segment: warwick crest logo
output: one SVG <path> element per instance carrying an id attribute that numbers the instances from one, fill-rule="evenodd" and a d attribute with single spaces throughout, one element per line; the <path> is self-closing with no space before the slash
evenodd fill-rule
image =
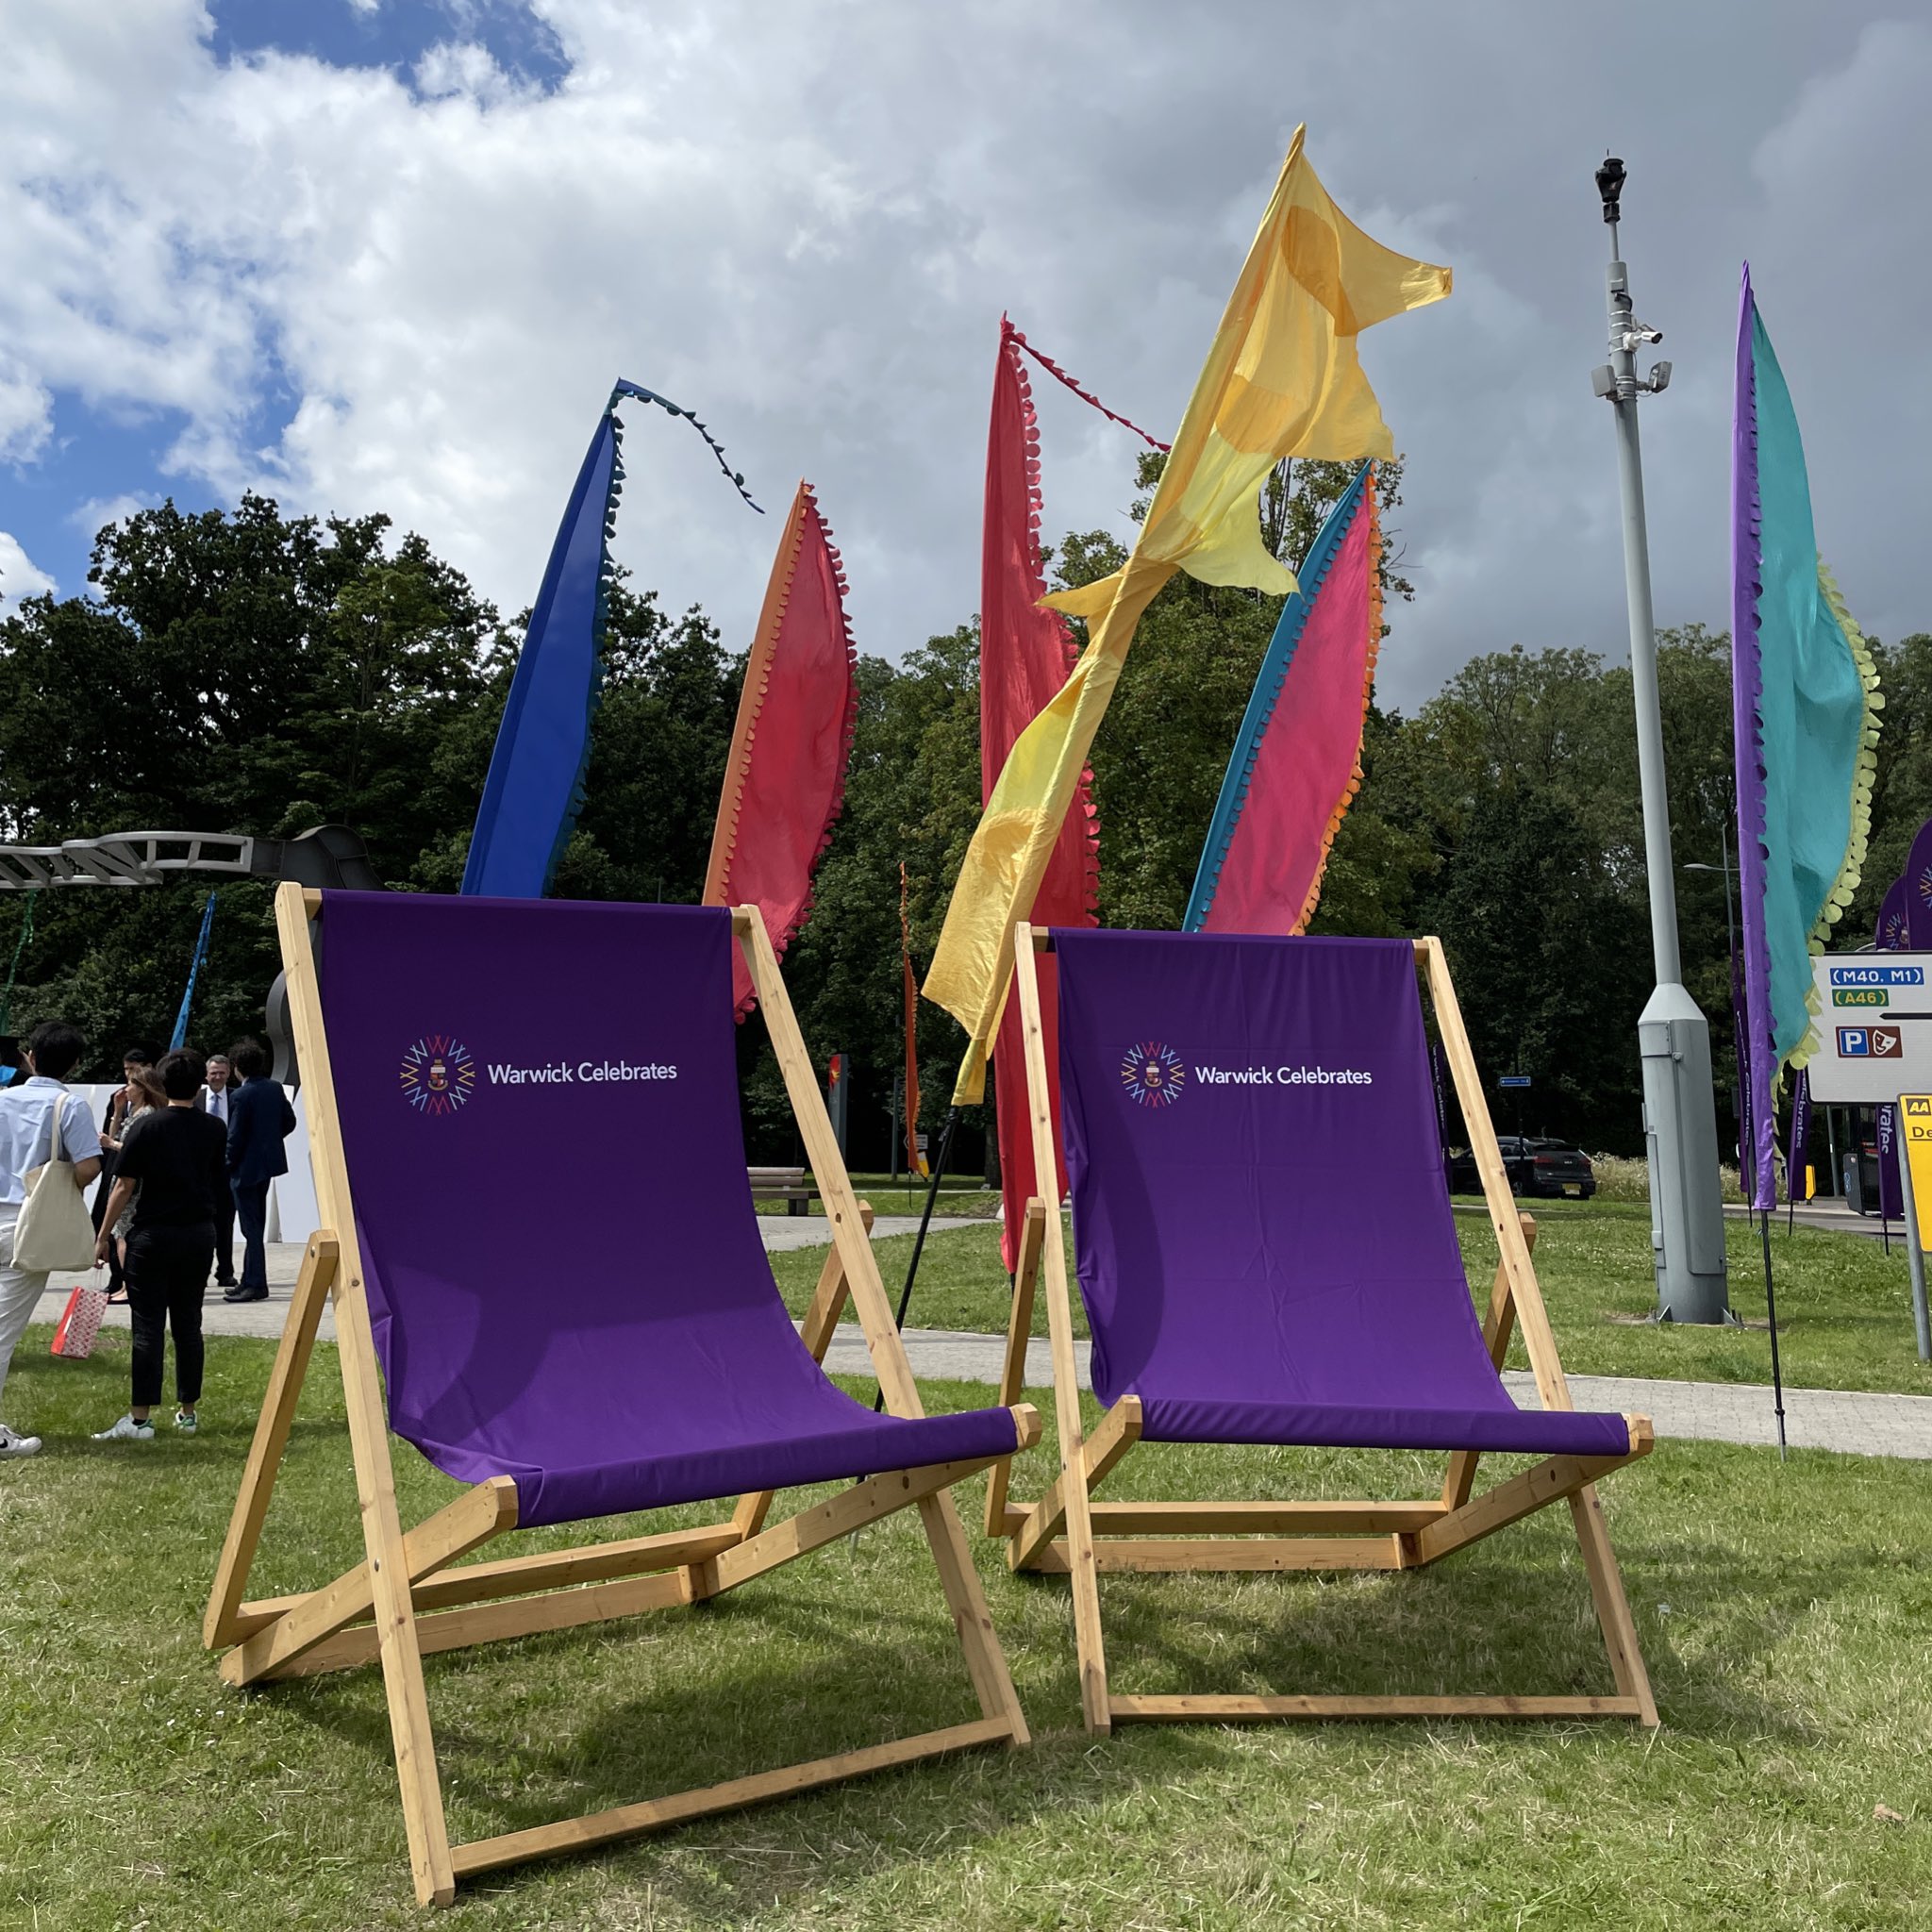
<path id="1" fill-rule="evenodd" d="M 399 1075 L 402 1095 L 417 1111 L 430 1117 L 449 1116 L 459 1110 L 475 1092 L 476 1066 L 467 1048 L 448 1035 L 435 1034 L 423 1037 L 404 1054 Z"/>
<path id="2" fill-rule="evenodd" d="M 1126 1095 L 1138 1106 L 1158 1109 L 1166 1108 L 1177 1101 L 1186 1087 L 1186 1068 L 1172 1048 L 1156 1041 L 1134 1045 L 1124 1056 L 1119 1072 Z"/>

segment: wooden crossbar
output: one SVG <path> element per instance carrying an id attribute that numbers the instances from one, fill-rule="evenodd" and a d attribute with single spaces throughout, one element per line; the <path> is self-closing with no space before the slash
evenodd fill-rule
<path id="1" fill-rule="evenodd" d="M 694 1819 L 760 1804 L 974 1747 L 1008 1741 L 1008 1728 L 1001 1719 L 982 1720 L 753 1775 L 664 1798 L 625 1806 L 580 1818 L 475 1841 L 455 1848 L 454 1866 L 458 1877 L 585 1849 L 679 1824 Z"/>
<path id="2" fill-rule="evenodd" d="M 981 1744 L 1024 1744 L 1029 1736 L 948 1491 L 953 1484 L 1012 1452 L 874 1475 L 781 1524 L 769 1524 L 770 1492 L 740 1497 L 731 1522 L 489 1562 L 457 1561 L 516 1524 L 516 1484 L 507 1475 L 475 1486 L 406 1535 L 399 1520 L 387 1426 L 308 924 L 325 906 L 321 895 L 285 884 L 275 901 L 296 1049 L 304 1074 L 323 1230 L 308 1244 L 203 1622 L 229 1683 L 269 1681 L 381 1662 L 414 1890 L 422 1904 L 449 1905 L 458 1878 Z M 700 1601 L 800 1557 L 858 1526 L 908 1507 L 918 1512 L 981 1713 L 973 1723 L 453 1848 L 449 1842 L 422 1664 L 423 1656 L 501 1640 L 558 1632 Z M 820 1359 L 847 1298 L 858 1314 L 890 1412 L 908 1418 L 924 1413 L 870 1245 L 871 1209 L 854 1197 L 761 918 L 754 907 L 731 914 L 829 1222 L 833 1246 L 806 1323 L 806 1345 Z M 332 1295 L 364 1541 L 364 1559 L 325 1587 L 292 1596 L 243 1600 L 324 1306 Z M 1038 1439 L 1038 1412 L 1010 1403 L 1015 1450 Z"/>
<path id="3" fill-rule="evenodd" d="M 1110 1699 L 1110 1715 L 1120 1722 L 1169 1722 L 1190 1720 L 1227 1723 L 1301 1719 L 1322 1721 L 1458 1720 L 1482 1718 L 1524 1720 L 1575 1719 L 1643 1716 L 1638 1698 L 1622 1696 L 1407 1695 L 1246 1696 L 1237 1694 L 1119 1695 Z"/>
<path id="4" fill-rule="evenodd" d="M 1440 1498 L 1412 1501 L 1102 1502 L 1091 1492 L 1141 1436 L 1140 1403 L 1130 1395 L 1108 1410 L 1089 1439 L 1081 1426 L 1069 1288 L 1057 1212 L 1030 1203 L 1008 1335 L 1001 1400 L 1011 1403 L 1022 1393 L 1036 1271 L 1044 1272 L 1060 1471 L 1035 1503 L 1014 1503 L 1003 1464 L 989 1484 L 986 1532 L 1006 1537 L 1010 1565 L 1070 1578 L 1085 1724 L 1099 1732 L 1117 1721 L 1627 1717 L 1654 1726 L 1658 1717 L 1594 1488 L 1596 1478 L 1650 1452 L 1653 1437 L 1647 1418 L 1625 1417 L 1626 1452 L 1606 1457 L 1554 1457 L 1474 1496 L 1477 1451 L 1451 1455 Z M 1116 1696 L 1109 1693 L 1098 1585 L 1099 1573 L 1403 1571 L 1424 1567 L 1557 1501 L 1569 1504 L 1617 1690 L 1616 1696 Z M 1414 941 L 1481 1175 L 1501 1257 L 1483 1330 L 1491 1360 L 1500 1373 L 1513 1332 L 1521 1332 L 1544 1410 L 1568 1411 L 1573 1406 L 1531 1260 L 1536 1224 L 1515 1208 L 1440 940 Z M 1014 929 L 1014 980 L 1022 1018 L 1036 1173 L 1053 1172 L 1053 1128 L 1036 953 L 1051 948 L 1051 936 L 1023 923 Z"/>

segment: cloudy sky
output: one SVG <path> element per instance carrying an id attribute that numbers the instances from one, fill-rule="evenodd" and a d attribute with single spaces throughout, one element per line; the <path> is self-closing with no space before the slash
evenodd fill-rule
<path id="1" fill-rule="evenodd" d="M 1541 0 L 0 0 L 0 596 L 81 591 L 93 528 L 139 503 L 225 504 L 252 486 L 300 510 L 392 513 L 512 611 L 530 600 L 582 448 L 617 375 L 697 407 L 773 511 L 808 474 L 846 555 L 860 647 L 892 657 L 974 610 L 985 407 L 1001 309 L 1119 409 L 1170 435 L 1296 121 L 1330 192 L 1380 240 L 1456 269 L 1451 301 L 1373 330 L 1363 355 L 1409 469 L 1399 530 L 1417 591 L 1384 652 L 1384 699 L 1412 708 L 1472 653 L 1518 641 L 1622 650 L 1624 628 L 1611 422 L 1588 380 L 1603 355 L 1605 241 L 1591 174 L 1608 146 L 1631 166 L 1624 233 L 1640 316 L 1663 329 L 1675 381 L 1643 419 L 1659 620 L 1724 622 L 1728 389 L 1739 260 L 1747 256 L 1806 429 L 1821 541 L 1865 627 L 1886 638 L 1932 625 L 1918 531 L 1932 391 L 1924 338 L 1932 26 L 1917 7 L 1787 0 L 1554 7 Z M 701 600 L 740 645 L 755 615 L 775 529 L 742 508 L 693 437 L 657 412 L 632 412 L 619 555 L 675 604 Z M 1134 442 L 1042 381 L 1047 532 L 1124 521 Z"/>

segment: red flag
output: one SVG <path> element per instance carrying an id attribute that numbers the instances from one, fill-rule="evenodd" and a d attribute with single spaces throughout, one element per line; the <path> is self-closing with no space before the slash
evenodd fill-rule
<path id="1" fill-rule="evenodd" d="M 905 1088 L 904 1130 L 908 1173 L 917 1175 L 924 1172 L 918 1143 L 918 1124 L 921 1102 L 916 1039 L 918 987 L 911 959 L 908 906 L 908 881 L 904 861 L 899 866 L 901 888 L 900 915 L 901 920 L 905 1046 Z"/>
<path id="2" fill-rule="evenodd" d="M 774 950 L 780 957 L 809 913 L 812 874 L 841 808 L 857 712 L 856 657 L 844 613 L 845 575 L 808 484 L 801 482 L 784 526 L 747 665 L 724 780 L 704 893 L 705 905 L 758 904 Z M 734 947 L 734 991 L 737 1014 L 742 1020 L 755 1000 L 748 971 Z"/>
<path id="3" fill-rule="evenodd" d="M 983 529 L 980 684 L 983 796 L 989 796 L 1017 737 L 1061 688 L 1078 654 L 1061 615 L 1038 605 L 1046 589 L 1040 559 L 1039 440 L 1028 378 L 1020 354 L 1024 341 L 1003 316 L 991 417 Z M 1059 1140 L 1056 964 L 1049 954 L 1040 960 L 1047 1067 L 1053 1096 L 1058 1173 L 1050 1189 L 1036 1185 L 1018 1002 L 1009 1002 L 995 1042 L 995 1098 L 1004 1204 L 1003 1257 L 1009 1273 L 1016 1265 L 1026 1200 L 1037 1192 L 1056 1207 L 1066 1191 L 1064 1151 Z M 1084 772 L 1031 913 L 1035 924 L 1089 925 L 1097 924 L 1098 833 L 1090 773 Z"/>

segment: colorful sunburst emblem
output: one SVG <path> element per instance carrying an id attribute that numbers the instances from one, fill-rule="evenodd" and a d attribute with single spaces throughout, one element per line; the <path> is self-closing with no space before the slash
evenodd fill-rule
<path id="1" fill-rule="evenodd" d="M 419 1111 L 433 1118 L 453 1114 L 468 1102 L 475 1090 L 476 1067 L 467 1049 L 448 1035 L 429 1035 L 421 1039 L 404 1054 L 400 1074 L 401 1091 L 408 1102 Z"/>
<path id="2" fill-rule="evenodd" d="M 1121 1065 L 1121 1077 L 1125 1093 L 1139 1106 L 1158 1108 L 1169 1107 L 1179 1098 L 1186 1085 L 1186 1071 L 1178 1056 L 1163 1043 L 1149 1041 L 1129 1049 Z"/>
<path id="3" fill-rule="evenodd" d="M 1885 918 L 1879 944 L 1886 950 L 1903 950 L 1908 947 L 1908 924 L 1906 915 L 1899 911 L 1893 911 Z"/>

